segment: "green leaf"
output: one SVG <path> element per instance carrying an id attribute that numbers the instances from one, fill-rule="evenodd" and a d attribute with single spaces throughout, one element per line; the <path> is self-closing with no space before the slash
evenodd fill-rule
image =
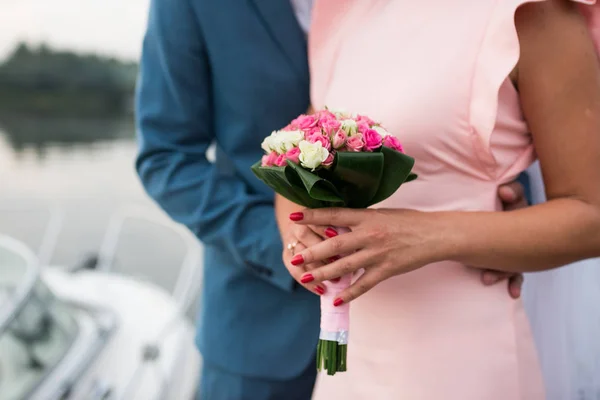
<path id="1" fill-rule="evenodd" d="M 407 178 L 404 183 L 407 183 L 416 180 L 418 177 L 418 175 L 414 173 L 411 172 Z"/>
<path id="2" fill-rule="evenodd" d="M 411 172 L 414 165 L 414 159 L 406 155 L 386 147 L 382 147 L 380 152 L 366 153 L 340 152 L 336 154 L 335 162 L 330 170 L 322 169 L 317 172 L 311 172 L 294 163 L 288 161 L 288 165 L 284 167 L 262 167 L 260 161 L 252 166 L 252 170 L 257 177 L 279 194 L 293 202 L 307 208 L 319 208 L 331 206 L 337 206 L 355 208 L 365 208 L 380 202 L 392 195 L 404 183 L 417 179 L 417 175 Z"/>
<path id="3" fill-rule="evenodd" d="M 296 186 L 298 181 L 296 177 L 301 181 L 309 195 L 313 199 L 328 203 L 334 203 L 340 206 L 344 206 L 345 203 L 335 186 L 332 183 L 316 174 L 305 169 L 299 165 L 288 160 L 288 165 L 285 172 L 289 182 Z"/>
<path id="4" fill-rule="evenodd" d="M 262 167 L 260 161 L 251 167 L 252 170 L 257 177 L 277 193 L 291 201 L 304 207 L 311 208 L 318 208 L 326 206 L 320 201 L 313 199 L 308 193 L 301 182 L 292 183 L 288 181 L 285 171 L 287 167 Z"/>
<path id="5" fill-rule="evenodd" d="M 381 183 L 376 194 L 369 205 L 374 205 L 386 199 L 396 192 L 401 185 L 405 182 L 416 179 L 416 174 L 411 175 L 411 171 L 414 165 L 415 160 L 411 157 L 399 152 L 384 146 L 381 149 L 381 153 L 384 157 L 384 163 L 383 174 L 381 179 Z"/>
<path id="6" fill-rule="evenodd" d="M 372 199 L 376 194 L 380 185 L 383 173 L 384 165 L 384 155 L 378 152 L 368 153 L 342 152 L 337 152 L 335 162 L 330 172 L 330 180 L 340 192 L 348 207 L 353 208 L 365 208 L 372 204 Z"/>

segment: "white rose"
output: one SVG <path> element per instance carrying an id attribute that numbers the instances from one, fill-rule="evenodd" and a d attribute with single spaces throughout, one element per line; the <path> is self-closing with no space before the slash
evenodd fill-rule
<path id="1" fill-rule="evenodd" d="M 279 131 L 277 136 L 278 138 L 278 143 L 280 144 L 282 152 L 284 153 L 291 150 L 296 147 L 297 147 L 300 142 L 304 139 L 304 132 L 300 130 L 296 130 L 294 131 Z"/>
<path id="2" fill-rule="evenodd" d="M 277 132 L 273 131 L 270 136 L 267 136 L 263 141 L 261 145 L 261 148 L 266 152 L 264 153 L 269 153 L 273 151 L 274 150 L 273 145 L 274 145 L 273 140 Z"/>
<path id="3" fill-rule="evenodd" d="M 354 120 L 350 119 L 346 119 L 341 122 L 341 127 L 346 133 L 349 136 L 355 135 L 357 133 L 358 129 L 357 123 Z"/>
<path id="4" fill-rule="evenodd" d="M 271 136 L 268 142 L 268 144 L 271 149 L 279 154 L 283 154 L 297 146 L 300 141 L 304 139 L 304 133 L 299 130 L 294 131 L 275 131 Z"/>
<path id="5" fill-rule="evenodd" d="M 373 126 L 372 129 L 374 130 L 383 138 L 388 135 L 389 135 L 389 132 L 382 127 L 380 126 Z"/>
<path id="6" fill-rule="evenodd" d="M 272 135 L 270 142 L 271 149 L 279 154 L 285 153 L 284 152 L 283 147 L 282 138 L 280 134 L 280 131 L 275 131 Z"/>
<path id="7" fill-rule="evenodd" d="M 320 141 L 313 143 L 304 140 L 299 143 L 300 154 L 299 158 L 301 165 L 306 168 L 313 170 L 320 166 L 329 156 L 329 151 L 323 147 Z"/>

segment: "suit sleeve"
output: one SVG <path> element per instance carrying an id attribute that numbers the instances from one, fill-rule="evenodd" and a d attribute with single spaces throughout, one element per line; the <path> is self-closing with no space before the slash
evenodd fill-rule
<path id="1" fill-rule="evenodd" d="M 210 68 L 202 33 L 188 0 L 152 0 L 150 10 L 147 30 L 144 41 L 136 95 L 136 121 L 138 129 L 139 154 L 136 163 L 136 168 L 145 190 L 174 220 L 185 225 L 205 244 L 217 246 L 232 254 L 241 266 L 248 268 L 261 278 L 286 291 L 294 290 L 294 282 L 282 263 L 282 246 L 274 214 L 273 196 L 251 192 L 244 181 L 235 177 L 222 175 L 206 157 L 206 150 L 214 140 Z M 227 154 L 232 159 L 236 154 Z"/>
<path id="2" fill-rule="evenodd" d="M 525 197 L 529 206 L 533 204 L 532 196 L 532 193 L 530 177 L 527 171 L 526 171 L 524 172 L 523 172 L 518 176 L 517 181 L 523 185 L 524 193 Z"/>

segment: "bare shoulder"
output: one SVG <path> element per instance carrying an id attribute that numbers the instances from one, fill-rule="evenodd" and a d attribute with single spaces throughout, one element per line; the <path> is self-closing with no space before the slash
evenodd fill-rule
<path id="1" fill-rule="evenodd" d="M 535 48 L 548 49 L 554 46 L 568 43 L 573 44 L 579 43 L 586 45 L 592 43 L 585 19 L 581 13 L 577 2 L 570 0 L 547 0 L 542 2 L 526 3 L 517 10 L 515 17 L 515 22 L 521 46 L 529 50 L 534 50 Z"/>
<path id="2" fill-rule="evenodd" d="M 548 0 L 539 2 L 527 3 L 518 8 L 515 15 L 515 23 L 518 35 L 520 47 L 520 58 L 518 64 L 510 75 L 515 85 L 520 86 L 521 82 L 519 77 L 523 75 L 522 70 L 526 75 L 529 69 L 539 69 L 543 66 L 550 66 L 567 57 L 576 62 L 580 62 L 582 57 L 589 59 L 596 57 L 589 31 L 585 20 L 581 13 L 577 2 L 570 0 Z"/>
<path id="3" fill-rule="evenodd" d="M 544 173 L 544 178 L 549 198 L 594 190 L 594 196 L 600 199 L 600 187 L 589 183 L 600 180 L 600 158 L 600 83 L 600 65 L 590 30 L 576 2 L 569 0 L 548 0 L 524 5 L 516 13 L 515 20 L 520 46 L 520 57 L 517 68 L 517 81 L 522 105 Z M 555 163 L 558 159 L 570 161 L 566 163 Z"/>
<path id="4" fill-rule="evenodd" d="M 587 23 L 579 8 L 578 3 L 571 0 L 548 0 L 543 2 L 527 3 L 518 9 L 515 16 L 515 23 L 518 35 L 520 47 L 520 56 L 516 71 L 516 78 L 520 89 L 529 82 L 538 84 L 554 80 L 581 75 L 582 69 L 587 68 L 587 73 L 593 73 L 598 62 L 598 58 Z"/>

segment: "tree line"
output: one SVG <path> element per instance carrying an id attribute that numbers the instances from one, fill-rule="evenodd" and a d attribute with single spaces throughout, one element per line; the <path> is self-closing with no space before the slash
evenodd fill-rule
<path id="1" fill-rule="evenodd" d="M 45 45 L 33 47 L 21 42 L 0 66 L 0 112 L 18 112 L 44 114 L 61 114 L 85 116 L 98 116 L 108 114 L 122 114 L 130 112 L 137 71 L 137 64 L 100 56 L 79 54 L 68 51 L 56 51 Z"/>

